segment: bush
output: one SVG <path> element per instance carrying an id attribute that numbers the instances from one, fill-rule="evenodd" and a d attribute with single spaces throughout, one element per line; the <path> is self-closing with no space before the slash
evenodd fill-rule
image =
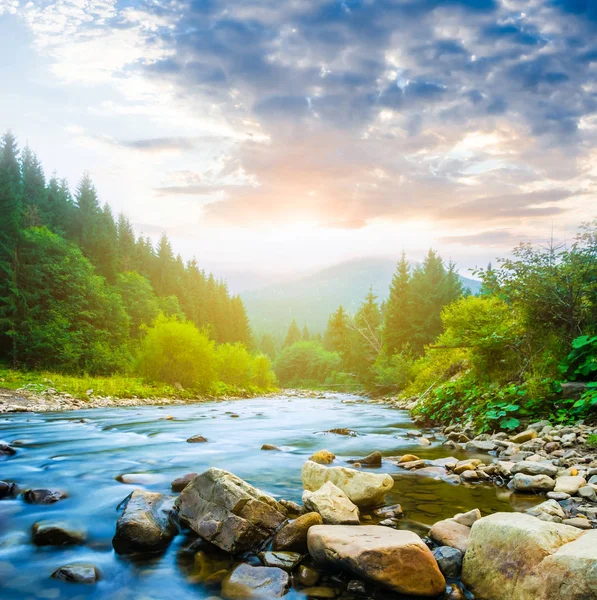
<path id="1" fill-rule="evenodd" d="M 273 389 L 276 387 L 276 378 L 272 368 L 271 360 L 265 354 L 259 354 L 253 360 L 252 367 L 251 382 L 258 388 L 265 391 Z"/>
<path id="2" fill-rule="evenodd" d="M 227 385 L 240 387 L 248 385 L 251 375 L 253 358 L 242 343 L 229 344 L 231 343 L 225 343 L 216 347 L 216 367 L 218 375 L 218 379 Z"/>
<path id="3" fill-rule="evenodd" d="M 414 363 L 412 354 L 407 348 L 389 358 L 385 353 L 380 353 L 373 366 L 374 375 L 374 383 L 376 390 L 380 393 L 386 393 L 392 391 L 402 392 L 412 381 L 414 374 Z"/>
<path id="4" fill-rule="evenodd" d="M 314 341 L 301 341 L 283 349 L 276 361 L 274 366 L 277 377 L 282 384 L 287 386 L 298 385 L 322 385 L 333 372 L 341 370 L 342 362 L 340 355 L 335 352 L 330 352 L 324 349 L 320 342 Z"/>
<path id="5" fill-rule="evenodd" d="M 152 326 L 146 328 L 146 332 L 141 342 L 137 358 L 137 369 L 140 375 L 150 381 L 177 384 L 200 391 L 208 391 L 216 381 L 216 357 L 214 343 L 191 322 L 183 321 L 160 314 Z"/>

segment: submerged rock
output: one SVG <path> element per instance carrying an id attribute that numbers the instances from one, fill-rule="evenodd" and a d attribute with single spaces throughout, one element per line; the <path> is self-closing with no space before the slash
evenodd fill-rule
<path id="1" fill-rule="evenodd" d="M 52 575 L 52 578 L 62 581 L 77 583 L 92 584 L 98 581 L 100 577 L 99 571 L 93 564 L 71 564 L 65 565 L 56 570 Z"/>
<path id="2" fill-rule="evenodd" d="M 280 551 L 267 551 L 258 554 L 259 558 L 265 566 L 281 568 L 286 571 L 291 571 L 302 561 L 302 555 L 296 552 Z"/>
<path id="3" fill-rule="evenodd" d="M 135 490 L 122 502 L 123 512 L 117 522 L 116 533 L 112 542 L 115 551 L 119 554 L 128 554 L 160 551 L 166 548 L 177 533 L 177 528 L 170 518 L 171 506 L 169 498 L 161 494 L 139 490 Z"/>
<path id="4" fill-rule="evenodd" d="M 349 569 L 358 576 L 369 579 L 396 592 L 408 595 L 423 596 L 436 596 L 444 592 L 446 584 L 437 563 L 430 550 L 415 533 L 408 531 L 401 531 L 379 526 L 333 526 L 323 525 L 310 528 L 308 535 L 308 545 L 310 554 L 317 564 L 338 569 Z"/>
<path id="5" fill-rule="evenodd" d="M 310 527 L 323 524 L 323 520 L 321 516 L 318 512 L 310 512 L 300 516 L 293 521 L 283 526 L 275 536 L 273 540 L 272 546 L 274 550 L 283 550 L 307 553 L 307 534 Z"/>
<path id="6" fill-rule="evenodd" d="M 180 519 L 204 539 L 230 553 L 239 553 L 255 549 L 268 539 L 286 519 L 285 509 L 273 498 L 234 475 L 222 469 L 211 468 L 195 478 L 185 488 L 176 501 Z"/>
<path id="7" fill-rule="evenodd" d="M 286 594 L 290 585 L 290 579 L 288 573 L 280 568 L 272 567 L 264 567 L 254 566 L 244 563 L 235 568 L 222 582 L 222 593 L 225 597 L 230 599 L 269 598 L 277 598 Z"/>
<path id="8" fill-rule="evenodd" d="M 343 467 L 326 467 L 308 460 L 303 467 L 302 474 L 303 487 L 308 491 L 315 491 L 329 481 L 342 490 L 351 501 L 359 507 L 374 506 L 382 504 L 386 494 L 394 486 L 394 479 L 388 474 L 376 474 Z"/>
<path id="9" fill-rule="evenodd" d="M 61 490 L 41 489 L 34 489 L 28 490 L 23 494 L 23 499 L 27 502 L 33 504 L 52 504 L 61 500 L 67 498 L 67 494 Z"/>
<path id="10" fill-rule="evenodd" d="M 305 490 L 302 497 L 303 503 L 306 509 L 320 514 L 325 524 L 347 524 L 359 525 L 359 511 L 357 506 L 353 504 L 343 491 L 331 482 L 329 480 L 315 492 Z"/>
<path id="11" fill-rule="evenodd" d="M 86 538 L 86 532 L 81 529 L 77 529 L 64 522 L 45 521 L 35 522 L 32 528 L 32 539 L 35 544 L 41 546 L 57 546 L 76 545 L 84 543 Z"/>

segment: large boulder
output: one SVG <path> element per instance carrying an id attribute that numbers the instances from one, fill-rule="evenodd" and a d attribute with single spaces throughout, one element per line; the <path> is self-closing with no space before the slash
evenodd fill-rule
<path id="1" fill-rule="evenodd" d="M 170 518 L 171 510 L 171 502 L 169 498 L 161 494 L 140 490 L 134 490 L 122 503 L 123 512 L 117 522 L 116 533 L 113 539 L 113 547 L 118 554 L 129 554 L 161 551 L 166 548 L 177 533 L 177 528 Z"/>
<path id="2" fill-rule="evenodd" d="M 314 492 L 306 490 L 303 493 L 303 504 L 307 510 L 319 513 L 324 523 L 338 525 L 344 524 L 349 525 L 359 525 L 359 511 L 357 506 L 353 504 L 342 490 L 328 480 L 321 488 Z"/>
<path id="3" fill-rule="evenodd" d="M 287 572 L 277 567 L 268 567 L 254 566 L 244 563 L 236 567 L 222 582 L 222 595 L 227 598 L 231 599 L 274 598 L 280 597 L 286 594 L 290 585 L 290 579 Z"/>
<path id="4" fill-rule="evenodd" d="M 396 530 L 379 526 L 333 526 L 323 525 L 311 527 L 308 534 L 308 543 L 309 553 L 316 563 L 322 566 L 349 570 L 359 577 L 367 578 L 396 592 L 407 595 L 429 597 L 437 596 L 445 591 L 446 582 L 431 551 L 415 533 L 404 530 Z"/>
<path id="5" fill-rule="evenodd" d="M 479 520 L 472 525 L 468 549 L 464 557 L 462 579 L 476 597 L 494 600 L 534 600 L 535 596 L 529 593 L 525 583 L 545 558 L 553 554 L 562 546 L 577 539 L 582 534 L 581 530 L 565 525 L 543 521 L 527 514 L 515 513 L 496 513 Z M 565 598 L 560 596 L 553 596 L 554 600 Z"/>
<path id="6" fill-rule="evenodd" d="M 291 551 L 305 553 L 307 552 L 307 534 L 310 527 L 323 524 L 322 516 L 317 512 L 310 512 L 300 516 L 293 521 L 283 526 L 281 530 L 276 534 L 273 540 L 272 546 L 274 550 L 285 551 Z"/>
<path id="7" fill-rule="evenodd" d="M 312 461 L 306 461 L 302 471 L 302 480 L 304 489 L 308 491 L 316 491 L 326 483 L 330 481 L 344 492 L 353 503 L 360 507 L 367 507 L 376 506 L 383 503 L 386 493 L 390 491 L 394 484 L 393 478 L 388 474 L 378 474 L 367 472 L 362 472 L 354 469 L 343 467 L 326 467 Z"/>
<path id="8" fill-rule="evenodd" d="M 471 528 L 456 521 L 451 519 L 446 519 L 435 523 L 428 534 L 434 542 L 441 546 L 447 546 L 458 549 L 461 553 L 465 553 L 468 547 Z"/>
<path id="9" fill-rule="evenodd" d="M 176 501 L 181 521 L 186 524 L 201 537 L 226 551 L 234 554 L 256 549 L 264 543 L 286 520 L 286 512 L 283 506 L 270 496 L 234 475 L 222 469 L 211 468 L 192 480 L 184 489 Z"/>

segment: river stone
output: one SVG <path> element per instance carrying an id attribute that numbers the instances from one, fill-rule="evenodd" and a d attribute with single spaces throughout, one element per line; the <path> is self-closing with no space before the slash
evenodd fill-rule
<path id="1" fill-rule="evenodd" d="M 270 444 L 263 444 L 261 448 L 262 451 L 280 451 L 280 448 L 274 445 Z"/>
<path id="2" fill-rule="evenodd" d="M 186 524 L 201 537 L 228 552 L 235 554 L 255 549 L 266 541 L 286 519 L 286 511 L 275 499 L 236 476 L 222 469 L 211 468 L 195 478 L 185 488 L 175 502 L 181 521 Z"/>
<path id="3" fill-rule="evenodd" d="M 173 492 L 180 492 L 199 474 L 192 472 L 177 478 L 171 482 L 171 488 Z"/>
<path id="4" fill-rule="evenodd" d="M 91 564 L 69 564 L 61 567 L 52 573 L 52 578 L 62 581 L 77 583 L 92 584 L 98 581 L 100 577 L 97 568 Z"/>
<path id="5" fill-rule="evenodd" d="M 6 455 L 4 456 L 14 455 L 16 454 L 16 450 L 11 446 L 5 442 L 4 441 L 0 441 L 0 455 Z"/>
<path id="6" fill-rule="evenodd" d="M 302 561 L 302 555 L 296 552 L 280 551 L 267 551 L 258 554 L 259 558 L 265 566 L 281 568 L 286 571 L 291 571 Z"/>
<path id="7" fill-rule="evenodd" d="M 302 498 L 303 504 L 307 510 L 319 513 L 325 524 L 342 525 L 359 524 L 359 510 L 357 506 L 351 502 L 344 492 L 330 481 L 328 481 L 315 492 L 304 490 Z"/>
<path id="8" fill-rule="evenodd" d="M 562 523 L 566 516 L 566 514 L 559 503 L 556 500 L 550 499 L 527 510 L 527 514 L 534 516 L 542 520 L 558 523 Z"/>
<path id="9" fill-rule="evenodd" d="M 308 459 L 319 464 L 326 465 L 331 464 L 335 458 L 335 456 L 333 453 L 326 450 L 321 450 L 316 452 Z"/>
<path id="10" fill-rule="evenodd" d="M 376 451 L 361 459 L 352 459 L 347 461 L 348 463 L 353 464 L 358 463 L 362 465 L 367 466 L 374 467 L 381 466 L 382 462 L 382 454 L 378 451 Z"/>
<path id="11" fill-rule="evenodd" d="M 307 553 L 307 533 L 309 528 L 315 525 L 319 525 L 324 524 L 321 515 L 317 512 L 310 512 L 300 516 L 293 521 L 283 526 L 275 536 L 273 540 L 272 546 L 274 550 L 283 550 Z"/>
<path id="12" fill-rule="evenodd" d="M 61 490 L 41 489 L 33 489 L 31 490 L 27 490 L 23 495 L 23 499 L 27 502 L 33 504 L 52 504 L 66 498 L 67 494 Z"/>
<path id="13" fill-rule="evenodd" d="M 373 581 L 399 593 L 417 596 L 436 596 L 444 592 L 446 585 L 445 580 L 430 550 L 415 533 L 404 530 L 398 530 L 377 526 L 362 526 L 358 527 L 321 525 L 310 528 L 308 535 L 308 546 L 311 557 L 321 566 L 339 569 L 349 569 L 356 575 Z"/>
<path id="14" fill-rule="evenodd" d="M 453 547 L 445 546 L 439 546 L 432 552 L 442 573 L 445 577 L 454 579 L 459 577 L 462 569 L 463 553 L 459 550 Z"/>
<path id="15" fill-rule="evenodd" d="M 511 474 L 513 475 L 518 473 L 522 473 L 528 475 L 546 475 L 553 478 L 557 475 L 559 468 L 549 462 L 520 461 L 511 468 Z"/>
<path id="16" fill-rule="evenodd" d="M 522 592 L 522 584 L 527 576 L 548 556 L 564 545 L 577 539 L 583 533 L 578 529 L 561 524 L 546 522 L 526 514 L 516 513 L 495 513 L 479 520 L 472 526 L 468 549 L 464 557 L 462 577 L 462 581 L 476 597 L 494 600 L 529 600 L 533 597 Z"/>
<path id="17" fill-rule="evenodd" d="M 482 517 L 481 511 L 476 508 L 464 513 L 459 513 L 452 518 L 452 520 L 462 525 L 464 525 L 470 528 L 474 523 Z"/>
<path id="18" fill-rule="evenodd" d="M 526 475 L 518 472 L 513 478 L 510 483 L 511 488 L 516 491 L 531 493 L 553 491 L 556 484 L 554 480 L 546 475 Z"/>
<path id="19" fill-rule="evenodd" d="M 177 529 L 170 519 L 171 506 L 169 498 L 161 494 L 139 490 L 134 490 L 121 504 L 123 511 L 117 522 L 115 535 L 112 541 L 113 546 L 117 554 L 127 554 L 159 551 L 165 549 L 177 533 Z"/>
<path id="20" fill-rule="evenodd" d="M 35 523 L 32 528 L 32 538 L 34 543 L 39 546 L 62 546 L 83 544 L 86 538 L 86 534 L 84 530 L 73 528 L 69 523 L 53 521 L 41 521 Z"/>
<path id="21" fill-rule="evenodd" d="M 296 578 L 301 585 L 307 587 L 315 586 L 320 578 L 320 574 L 318 570 L 312 567 L 305 565 L 301 565 L 297 571 Z"/>
<path id="22" fill-rule="evenodd" d="M 433 541 L 440 545 L 455 548 L 464 554 L 468 547 L 471 528 L 465 525 L 459 523 L 451 519 L 447 519 L 434 524 L 429 533 L 429 535 Z"/>
<path id="23" fill-rule="evenodd" d="M 597 494 L 594 486 L 590 485 L 586 485 L 581 487 L 578 491 L 578 495 L 586 500 L 593 502 L 597 502 Z"/>
<path id="24" fill-rule="evenodd" d="M 234 569 L 222 582 L 222 593 L 226 598 L 233 599 L 260 598 L 277 598 L 286 594 L 290 585 L 289 574 L 280 568 L 272 567 L 252 566 L 248 564 L 244 563 Z"/>
<path id="25" fill-rule="evenodd" d="M 14 483 L 4 482 L 6 481 L 0 481 L 0 499 L 14 497 L 18 492 L 18 486 Z"/>
<path id="26" fill-rule="evenodd" d="M 192 436 L 186 440 L 189 443 L 205 443 L 209 441 L 203 436 L 198 434 L 193 436 Z"/>
<path id="27" fill-rule="evenodd" d="M 580 488 L 586 485 L 586 480 L 582 477 L 577 475 L 575 476 L 562 476 L 557 478 L 555 482 L 555 492 L 563 492 L 568 494 L 573 495 L 577 494 Z"/>
<path id="28" fill-rule="evenodd" d="M 343 467 L 326 467 L 308 460 L 303 467 L 302 474 L 302 479 L 305 490 L 313 492 L 329 481 L 342 490 L 353 503 L 360 507 L 375 506 L 383 503 L 386 493 L 394 486 L 394 481 L 390 474 L 376 474 Z"/>
<path id="29" fill-rule="evenodd" d="M 397 464 L 401 464 L 419 461 L 421 460 L 418 456 L 410 454 L 406 454 L 401 457 L 400 458 L 397 462 Z"/>
<path id="30" fill-rule="evenodd" d="M 498 447 L 495 441 L 491 440 L 473 440 L 466 443 L 465 448 L 467 451 L 474 452 L 481 452 L 488 453 L 494 451 Z"/>
<path id="31" fill-rule="evenodd" d="M 510 438 L 510 442 L 511 441 L 516 444 L 521 444 L 536 438 L 538 437 L 538 433 L 535 429 L 531 429 L 515 435 Z"/>

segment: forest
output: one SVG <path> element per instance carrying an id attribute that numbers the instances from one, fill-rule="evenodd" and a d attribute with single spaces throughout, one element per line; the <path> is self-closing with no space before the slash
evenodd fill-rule
<path id="1" fill-rule="evenodd" d="M 19 150 L 15 136 L 9 132 L 2 137 L 0 152 L 0 363 L 14 371 L 47 371 L 75 376 L 102 376 L 125 375 L 159 385 L 161 394 L 171 386 L 193 392 L 214 393 L 235 389 L 268 390 L 275 384 L 268 357 L 253 351 L 251 330 L 241 298 L 230 294 L 224 282 L 201 270 L 195 259 L 185 262 L 175 253 L 165 233 L 155 248 L 148 237 L 137 236 L 125 214 L 114 217 L 108 203 L 101 204 L 91 178 L 85 173 L 72 194 L 66 181 L 54 175 L 47 179 L 40 161 L 29 147 Z M 132 378 L 120 392 L 136 384 Z"/>

